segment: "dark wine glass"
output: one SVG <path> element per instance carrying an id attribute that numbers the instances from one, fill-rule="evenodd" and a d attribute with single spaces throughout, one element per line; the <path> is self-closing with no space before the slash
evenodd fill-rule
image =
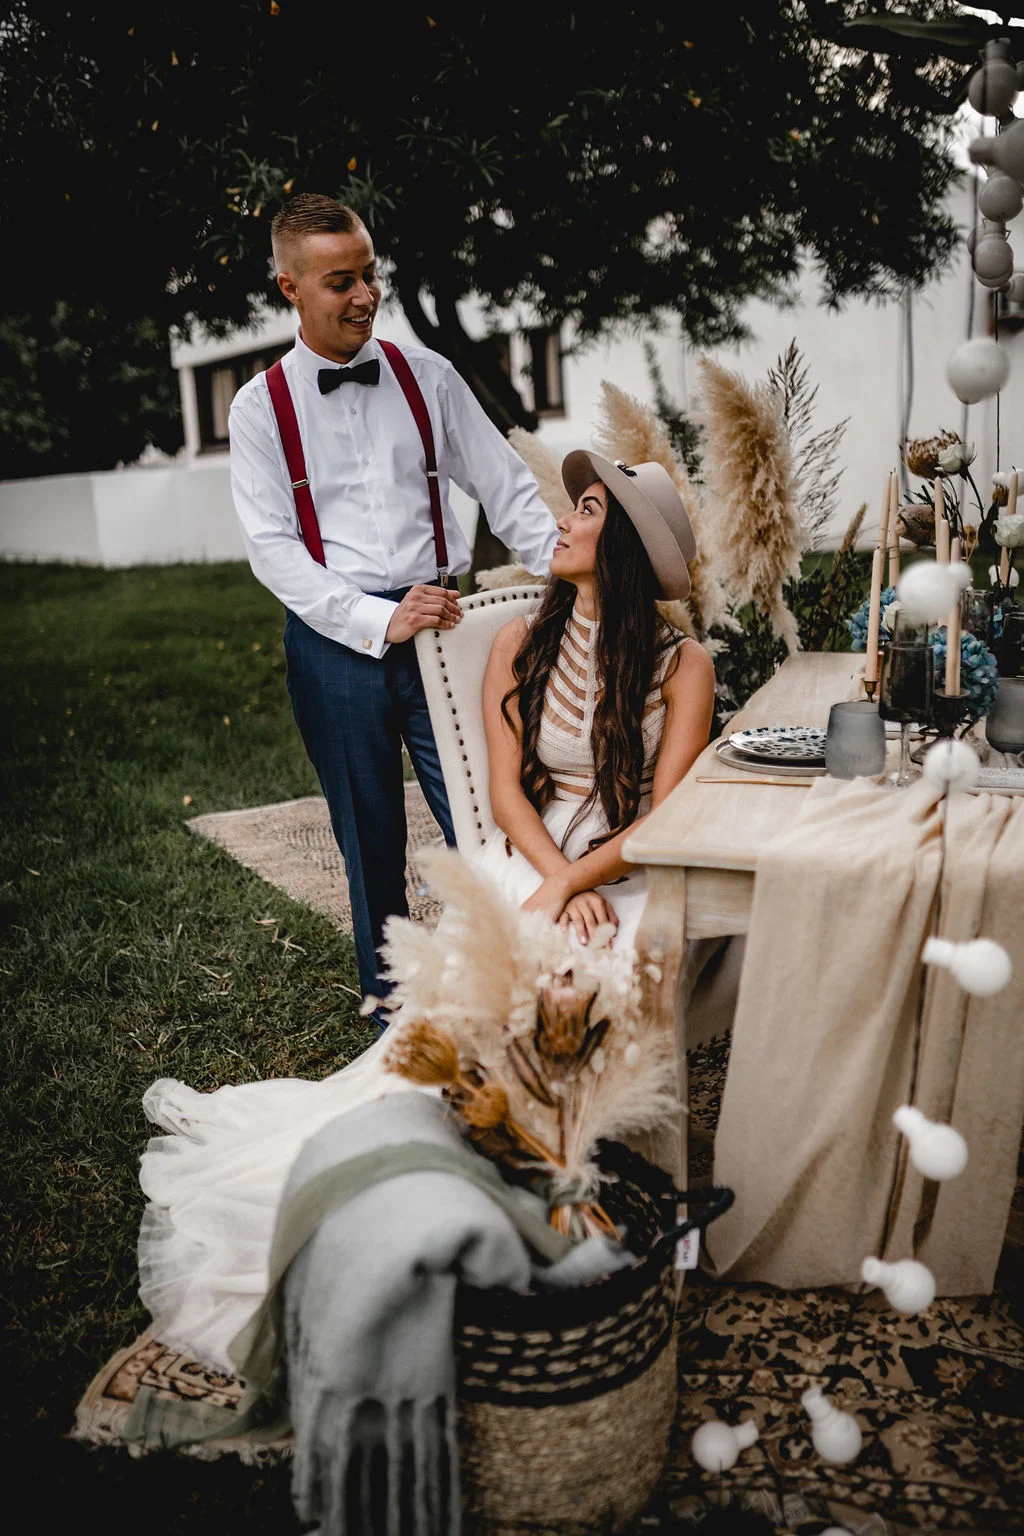
<path id="1" fill-rule="evenodd" d="M 932 692 L 934 683 L 934 650 L 929 642 L 906 642 L 896 639 L 885 648 L 882 665 L 879 713 L 882 719 L 897 721 L 900 725 L 900 760 L 895 782 L 896 787 L 906 787 L 919 773 L 910 759 L 910 727 L 915 723 L 926 723 L 930 717 Z"/>

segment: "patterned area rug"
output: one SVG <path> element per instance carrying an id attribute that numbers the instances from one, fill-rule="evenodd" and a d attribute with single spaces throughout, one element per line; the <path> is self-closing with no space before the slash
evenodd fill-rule
<path id="1" fill-rule="evenodd" d="M 651 1536 L 672 1526 L 671 1518 L 726 1501 L 765 1513 L 783 1530 L 821 1531 L 823 1521 L 842 1524 L 855 1536 L 904 1536 L 908 1533 L 970 1531 L 982 1535 L 1024 1530 L 1024 1287 L 1019 1239 L 1024 1226 L 1024 1185 L 1020 1183 L 995 1296 L 973 1299 L 939 1299 L 922 1318 L 905 1319 L 888 1310 L 877 1292 L 859 1301 L 843 1290 L 789 1293 L 761 1286 L 725 1286 L 690 1276 L 680 1307 L 680 1403 L 659 1509 L 637 1529 Z M 140 1384 L 166 1395 L 229 1405 L 239 1397 L 240 1386 L 165 1347 L 148 1332 L 109 1362 L 94 1380 L 78 1408 L 75 1437 L 99 1443 L 117 1442 Z M 864 1432 L 863 1452 L 849 1467 L 826 1467 L 813 1452 L 798 1399 L 809 1385 L 820 1385 L 858 1418 Z M 715 1039 L 690 1054 L 694 1141 L 690 1175 L 696 1183 L 710 1171 L 710 1134 L 716 1122 L 728 1052 L 728 1040 Z M 753 1417 L 760 1427 L 760 1440 L 722 1477 L 702 1473 L 689 1456 L 689 1438 L 702 1419 L 714 1416 L 733 1423 Z M 230 1450 L 252 1461 L 289 1452 L 287 1441 L 268 1451 L 238 1439 L 204 1447 L 206 1457 Z"/>
<path id="2" fill-rule="evenodd" d="M 208 814 L 192 818 L 186 824 L 190 831 L 214 841 L 246 867 L 293 898 L 329 916 L 345 934 L 353 931 L 344 862 L 333 833 L 325 800 L 317 795 L 291 801 L 238 811 Z M 409 861 L 407 869 L 407 893 L 411 916 L 434 924 L 441 910 L 429 894 L 415 863 L 417 850 L 444 842 L 418 784 L 413 779 L 405 784 Z"/>

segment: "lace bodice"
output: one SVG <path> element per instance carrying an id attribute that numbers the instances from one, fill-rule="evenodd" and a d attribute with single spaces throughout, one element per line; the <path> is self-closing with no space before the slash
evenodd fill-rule
<path id="1" fill-rule="evenodd" d="M 538 756 L 551 775 L 558 799 L 585 798 L 590 794 L 594 778 L 592 743 L 595 710 L 598 697 L 597 656 L 598 621 L 585 619 L 575 608 L 567 622 L 556 663 L 549 677 L 544 700 L 538 740 Z M 659 660 L 645 707 L 643 726 L 645 763 L 640 814 L 649 810 L 654 769 L 661 743 L 666 707 L 661 692 L 666 672 L 676 652 L 674 647 L 668 647 Z"/>

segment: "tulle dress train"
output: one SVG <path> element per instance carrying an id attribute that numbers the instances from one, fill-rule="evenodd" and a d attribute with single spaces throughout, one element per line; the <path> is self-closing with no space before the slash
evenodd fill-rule
<path id="1" fill-rule="evenodd" d="M 145 1094 L 142 1104 L 147 1118 L 164 1133 L 150 1140 L 141 1160 L 140 1183 L 147 1200 L 139 1236 L 140 1295 L 161 1341 L 216 1369 L 230 1372 L 229 1345 L 261 1300 L 267 1285 L 267 1264 L 277 1205 L 291 1166 L 302 1144 L 331 1119 L 376 1097 L 410 1088 L 408 1081 L 386 1071 L 387 1035 L 349 1065 L 323 1080 L 275 1079 L 199 1092 L 174 1079 L 158 1079 Z M 560 845 L 593 782 L 589 728 L 596 685 L 593 662 L 596 627 L 574 614 L 563 645 L 574 670 L 571 688 L 562 696 L 554 676 L 548 692 L 554 701 L 542 724 L 540 750 L 556 781 L 556 797 L 544 811 L 544 822 Z M 515 908 L 539 886 L 541 877 L 517 850 L 507 851 L 504 834 L 497 831 L 473 859 L 500 887 Z M 615 946 L 632 946 L 645 901 L 644 876 L 640 870 L 601 890 L 619 918 Z M 599 807 L 593 806 L 572 829 L 564 850 L 576 859 L 606 827 Z M 654 682 L 645 727 L 649 784 L 665 718 L 658 677 Z"/>

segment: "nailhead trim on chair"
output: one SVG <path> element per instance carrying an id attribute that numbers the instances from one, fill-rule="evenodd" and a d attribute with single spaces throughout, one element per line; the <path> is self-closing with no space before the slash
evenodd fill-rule
<path id="1" fill-rule="evenodd" d="M 468 594 L 474 598 L 486 599 L 473 605 L 480 608 L 522 598 L 524 589 L 518 587 L 494 591 Z M 463 762 L 467 764 L 465 772 L 470 785 L 472 804 L 481 847 L 486 841 L 483 824 L 479 816 L 478 791 L 474 783 L 466 754 L 463 750 Z M 453 695 L 445 662 L 443 647 L 440 642 L 442 632 L 436 628 L 433 632 L 437 652 L 440 659 L 440 671 L 447 698 L 453 700 Z M 456 705 L 452 701 L 451 706 L 459 747 L 464 750 L 465 745 Z"/>

